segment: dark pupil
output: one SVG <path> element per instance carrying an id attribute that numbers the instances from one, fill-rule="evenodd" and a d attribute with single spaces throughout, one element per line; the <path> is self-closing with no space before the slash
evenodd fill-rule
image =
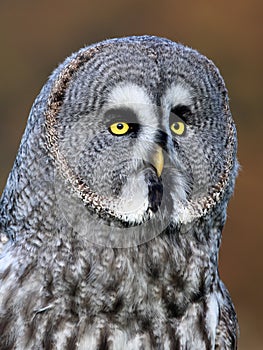
<path id="1" fill-rule="evenodd" d="M 118 125 L 117 123 L 117 129 L 121 130 L 122 128 L 123 130 L 123 124 L 119 123 Z"/>

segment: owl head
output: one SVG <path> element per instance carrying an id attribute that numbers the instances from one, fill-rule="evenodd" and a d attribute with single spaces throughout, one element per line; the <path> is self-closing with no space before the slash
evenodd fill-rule
<path id="1" fill-rule="evenodd" d="M 171 226 L 187 230 L 203 218 L 216 218 L 219 212 L 225 212 L 226 205 L 232 192 L 237 169 L 236 154 L 236 132 L 229 108 L 227 93 L 222 77 L 212 62 L 194 50 L 162 38 L 143 36 L 109 40 L 82 49 L 68 58 L 53 73 L 34 104 L 15 167 L 11 176 L 17 178 L 15 192 L 26 183 L 40 198 L 26 207 L 27 215 L 40 207 L 49 217 L 64 218 L 74 230 L 93 242 L 101 244 L 122 247 L 146 242 Z M 8 194 L 15 189 L 7 187 L 3 199 L 7 203 Z M 58 210 L 50 210 L 50 204 L 54 205 L 54 197 Z M 47 219 L 48 224 L 61 221 L 54 218 Z M 218 224 L 222 225 L 223 215 Z"/>

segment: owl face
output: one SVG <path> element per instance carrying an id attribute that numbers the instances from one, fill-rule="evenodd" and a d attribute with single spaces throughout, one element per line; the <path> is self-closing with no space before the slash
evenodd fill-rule
<path id="1" fill-rule="evenodd" d="M 78 222 L 79 230 L 94 221 L 93 232 L 105 232 L 103 236 L 108 238 L 113 227 L 116 236 L 116 227 L 120 230 L 120 237 L 127 236 L 127 229 L 133 238 L 136 231 L 136 243 L 147 240 L 160 233 L 170 224 L 183 224 L 191 222 L 206 211 L 218 201 L 228 181 L 226 170 L 233 157 L 233 145 L 230 141 L 233 134 L 232 120 L 227 109 L 226 93 L 223 82 L 217 70 L 211 62 L 192 50 L 184 49 L 179 45 L 160 39 L 149 47 L 149 42 L 113 40 L 97 46 L 89 51 L 84 51 L 72 60 L 79 64 L 78 69 L 72 69 L 70 79 L 63 79 L 63 72 L 59 81 L 51 93 L 50 107 L 46 114 L 50 151 L 58 164 L 56 180 L 57 197 L 63 211 L 74 225 Z M 61 101 L 58 108 L 53 107 L 59 91 Z M 64 71 L 65 76 L 71 70 L 67 67 Z M 145 238 L 146 230 L 149 234 Z"/>

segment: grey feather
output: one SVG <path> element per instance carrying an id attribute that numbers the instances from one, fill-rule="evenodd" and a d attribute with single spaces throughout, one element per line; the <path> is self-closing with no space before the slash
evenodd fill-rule
<path id="1" fill-rule="evenodd" d="M 196 51 L 165 39 L 144 36 L 109 40 L 86 47 L 69 57 L 52 74 L 33 105 L 13 169 L 10 174 L 0 202 L 0 228 L 2 248 L 0 263 L 0 349 L 235 349 L 237 345 L 237 319 L 230 297 L 218 274 L 218 255 L 228 202 L 233 191 L 238 165 L 236 158 L 237 141 L 235 127 L 229 107 L 227 91 L 223 79 L 214 64 Z M 119 130 L 127 126 L 128 131 L 118 136 L 112 129 L 114 123 L 120 123 Z M 180 125 L 185 132 L 176 131 Z M 161 164 L 160 151 L 165 165 Z"/>

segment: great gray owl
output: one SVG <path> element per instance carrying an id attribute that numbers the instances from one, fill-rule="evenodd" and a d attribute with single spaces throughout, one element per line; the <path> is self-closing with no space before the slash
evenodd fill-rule
<path id="1" fill-rule="evenodd" d="M 236 149 L 236 132 L 229 108 L 227 92 L 223 80 L 214 64 L 196 51 L 165 39 L 147 36 L 108 40 L 82 49 L 68 58 L 52 74 L 33 105 L 17 157 L 1 199 L 0 229 L 3 245 L 0 263 L 0 349 L 11 349 L 236 349 L 237 321 L 231 299 L 218 274 L 218 255 L 222 231 L 226 218 L 226 207 L 233 190 L 237 170 Z"/>

